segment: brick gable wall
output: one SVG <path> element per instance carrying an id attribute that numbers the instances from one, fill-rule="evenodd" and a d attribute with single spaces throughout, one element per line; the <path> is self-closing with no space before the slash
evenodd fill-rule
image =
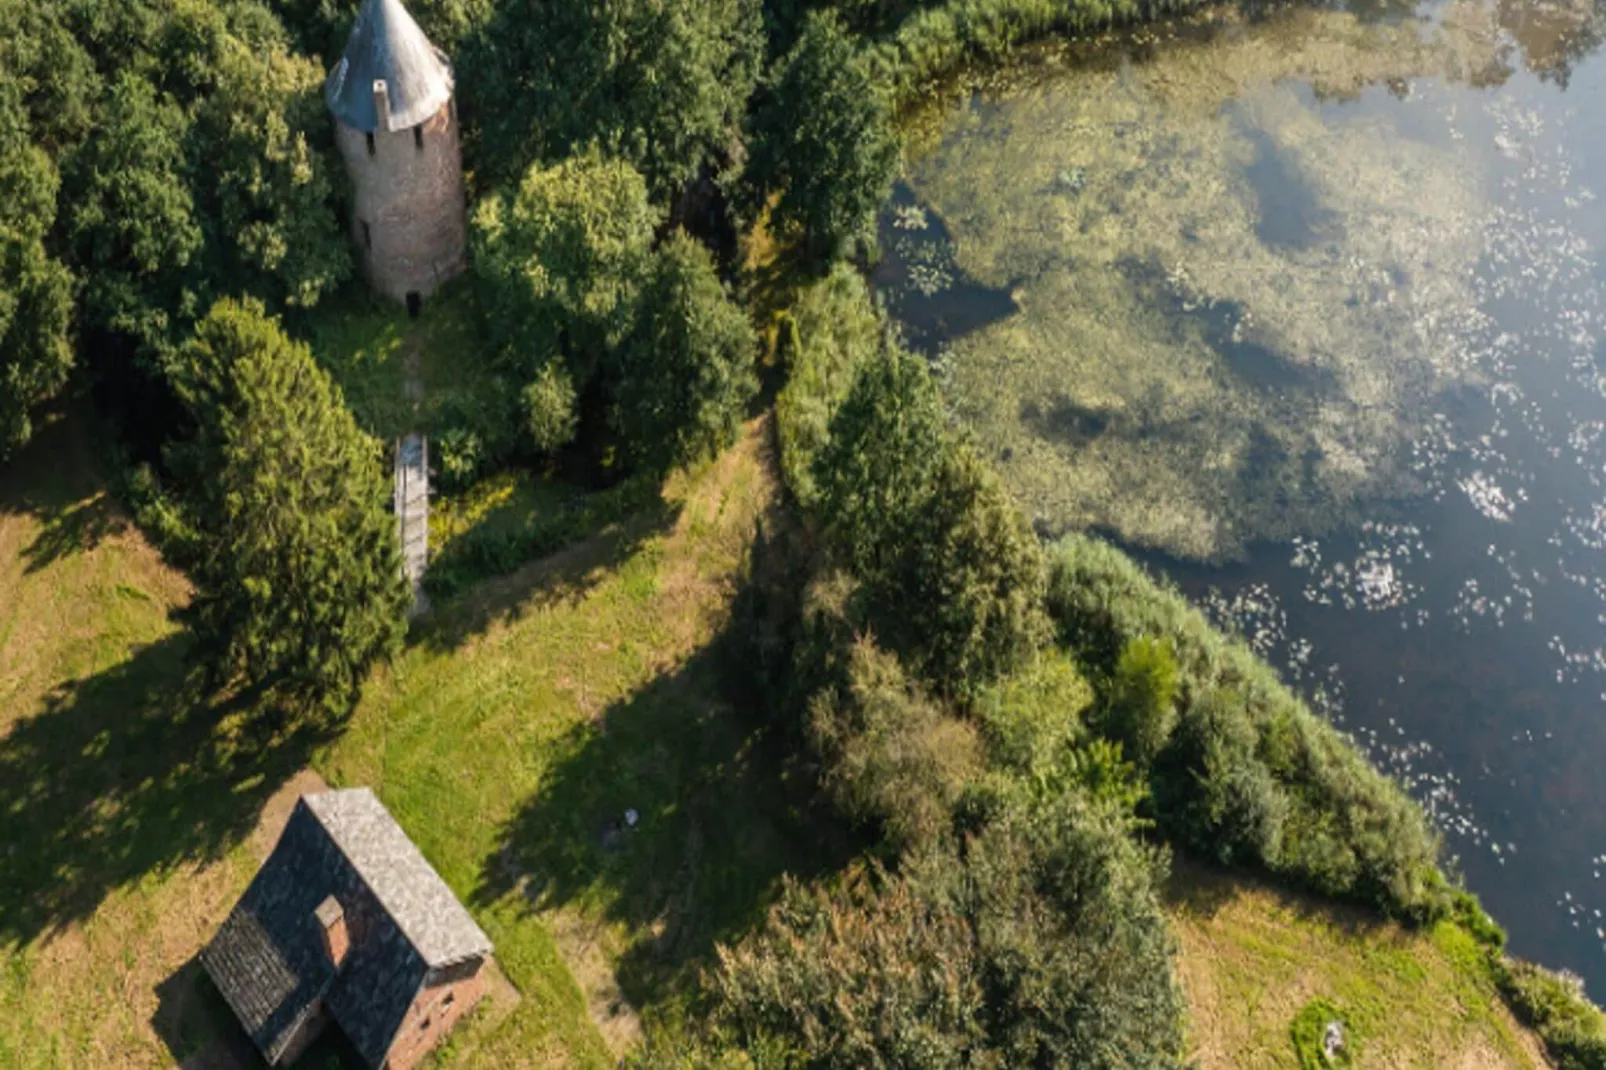
<path id="1" fill-rule="evenodd" d="M 386 1070 L 412 1070 L 485 994 L 484 960 L 476 959 L 459 966 L 437 971 L 430 976 L 411 1006 L 398 1031 L 385 1064 Z"/>

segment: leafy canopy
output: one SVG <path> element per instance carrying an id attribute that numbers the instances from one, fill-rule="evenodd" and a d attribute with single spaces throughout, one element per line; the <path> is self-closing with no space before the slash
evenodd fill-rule
<path id="1" fill-rule="evenodd" d="M 195 422 L 195 435 L 170 447 L 169 460 L 182 488 L 178 501 L 184 562 L 197 591 L 191 611 L 214 684 L 268 688 L 298 707 L 343 708 L 353 701 L 370 664 L 400 646 L 408 597 L 401 579 L 395 525 L 385 509 L 388 488 L 377 443 L 359 429 L 336 388 L 305 346 L 290 341 L 257 301 L 217 303 L 176 356 L 171 369 L 173 385 Z"/>
<path id="2" fill-rule="evenodd" d="M 1043 560 L 1035 535 L 986 463 L 949 431 L 937 392 L 922 359 L 894 347 L 864 367 L 831 422 L 829 444 L 817 455 L 813 475 L 829 542 L 866 589 L 878 633 L 920 673 L 946 691 L 971 692 L 1019 664 L 1046 639 Z"/>
<path id="3" fill-rule="evenodd" d="M 851 37 L 832 13 L 811 13 L 798 43 L 771 78 L 770 86 L 750 123 L 750 157 L 746 175 L 751 200 L 756 203 L 770 193 L 780 194 L 770 217 L 777 231 L 802 241 L 807 259 L 820 268 L 873 238 L 876 215 L 890 192 L 899 149 L 891 124 L 888 103 Z"/>
<path id="4" fill-rule="evenodd" d="M 678 231 L 655 253 L 640 299 L 638 316 L 615 358 L 612 423 L 629 456 L 642 469 L 661 471 L 711 456 L 734 442 L 745 410 L 758 386 L 753 369 L 757 348 L 756 335 L 745 310 L 730 298 L 718 277 L 711 254 L 695 240 Z"/>
<path id="5" fill-rule="evenodd" d="M 475 101 L 481 123 L 481 164 L 493 177 L 518 174 L 533 160 L 566 156 L 597 140 L 645 174 L 656 199 L 665 199 L 696 175 L 698 168 L 726 146 L 737 129 L 764 55 L 759 0 L 700 0 L 694 3 L 667 3 L 660 0 L 594 0 L 588 3 L 505 0 L 484 31 L 469 43 L 459 65 L 466 99 Z"/>

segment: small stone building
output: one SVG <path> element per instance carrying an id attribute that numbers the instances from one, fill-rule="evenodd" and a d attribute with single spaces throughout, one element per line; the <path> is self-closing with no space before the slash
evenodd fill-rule
<path id="1" fill-rule="evenodd" d="M 270 1066 L 290 1065 L 331 1022 L 339 1028 L 371 1068 L 410 1070 L 482 996 L 491 942 L 368 788 L 306 795 L 298 801 L 276 848 L 199 959 Z"/>
<path id="2" fill-rule="evenodd" d="M 344 55 L 326 80 L 325 100 L 336 122 L 336 139 L 353 186 L 352 236 L 366 276 L 372 288 L 415 311 L 419 302 L 464 269 L 466 242 L 465 196 L 452 72 L 447 58 L 433 46 L 399 0 L 363 0 Z"/>

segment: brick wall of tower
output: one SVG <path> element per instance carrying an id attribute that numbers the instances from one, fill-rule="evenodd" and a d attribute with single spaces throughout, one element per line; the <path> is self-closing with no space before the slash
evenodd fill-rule
<path id="1" fill-rule="evenodd" d="M 464 269 L 466 252 L 465 192 L 454 103 L 450 102 L 417 127 L 395 132 L 381 130 L 372 135 L 372 152 L 369 135 L 336 121 L 336 139 L 353 185 L 352 239 L 366 278 L 375 290 L 401 303 L 411 291 L 425 297 Z"/>

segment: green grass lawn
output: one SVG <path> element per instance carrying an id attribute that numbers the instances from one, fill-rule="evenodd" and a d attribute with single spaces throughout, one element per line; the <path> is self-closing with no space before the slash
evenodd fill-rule
<path id="1" fill-rule="evenodd" d="M 190 594 L 184 578 L 166 567 L 108 496 L 83 431 L 84 418 L 53 418 L 31 444 L 0 471 L 0 1068 L 163 1066 L 215 1037 L 216 1011 L 194 997 L 192 957 L 251 876 L 258 858 L 247 839 L 268 796 L 310 755 L 311 743 L 246 733 L 244 712 L 188 699 L 184 632 L 169 616 Z"/>
<path id="2" fill-rule="evenodd" d="M 1329 1003 L 1349 1022 L 1354 1066 L 1480 1069 L 1497 1067 L 1536 1068 L 1547 1066 L 1536 1039 L 1518 1025 L 1505 1008 L 1472 937 L 1449 921 L 1425 933 L 1410 932 L 1361 913 L 1190 865 L 1178 865 L 1170 890 L 1170 911 L 1180 943 L 1179 972 L 1187 996 L 1190 1056 L 1201 1069 L 1301 1068 L 1292 1033 L 1295 1019 L 1312 1004 Z"/>
<path id="3" fill-rule="evenodd" d="M 262 738 L 244 712 L 187 698 L 185 631 L 168 616 L 189 594 L 107 497 L 79 424 L 58 420 L 0 478 L 0 827 L 0 1067 L 164 1066 L 230 1036 L 228 1017 L 200 979 L 192 958 L 232 905 L 270 844 L 256 828 L 265 807 L 282 809 L 307 782 L 281 787 L 309 762 L 337 785 L 371 784 L 484 924 L 521 999 L 463 1028 L 440 1060 L 445 1066 L 608 1065 L 637 1032 L 634 1006 L 672 1010 L 717 938 L 738 931 L 758 912 L 782 869 L 806 869 L 803 835 L 774 787 L 758 720 L 732 689 L 721 638 L 757 521 L 773 500 L 763 424 L 716 464 L 670 481 L 660 508 L 474 592 L 419 623 L 404 655 L 377 674 L 343 736 L 335 741 Z"/>
<path id="4" fill-rule="evenodd" d="M 758 519 L 773 498 L 764 428 L 755 424 L 737 448 L 698 476 L 673 479 L 665 494 L 674 507 L 668 526 L 645 530 L 631 523 L 484 587 L 423 625 L 403 658 L 373 682 L 347 733 L 315 761 L 332 784 L 371 784 L 457 892 L 474 907 L 523 999 L 510 1017 L 460 1038 L 480 1066 L 520 1066 L 566 1061 L 603 1067 L 637 1034 L 635 1009 L 672 1009 L 717 939 L 738 931 L 760 911 L 781 871 L 807 867 L 806 842 L 769 778 L 773 770 L 754 711 L 740 707 L 720 639 Z"/>
<path id="5" fill-rule="evenodd" d="M 309 343 L 316 357 L 340 386 L 360 425 L 385 442 L 416 429 L 433 434 L 480 411 L 511 405 L 511 388 L 493 372 L 470 281 L 461 278 L 446 286 L 425 305 L 418 320 L 409 320 L 404 310 L 353 284 L 290 326 Z M 424 389 L 423 400 L 416 403 L 406 393 L 407 360 L 413 354 Z"/>

